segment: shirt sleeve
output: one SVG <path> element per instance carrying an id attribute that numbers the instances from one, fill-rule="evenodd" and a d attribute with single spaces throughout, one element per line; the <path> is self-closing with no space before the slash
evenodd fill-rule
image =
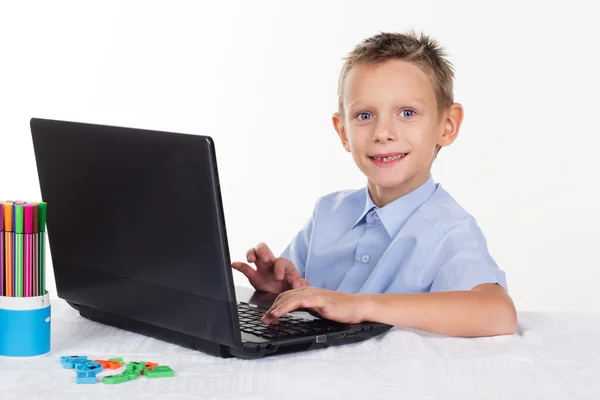
<path id="1" fill-rule="evenodd" d="M 305 223 L 303 227 L 296 235 L 283 252 L 280 257 L 288 259 L 293 263 L 302 277 L 305 278 L 306 270 L 306 266 L 313 229 L 315 217 L 318 205 L 318 201 L 314 207 L 312 216 Z"/>
<path id="2" fill-rule="evenodd" d="M 482 232 L 473 219 L 469 218 L 466 222 L 462 222 L 459 226 L 446 234 L 434 256 L 437 260 L 436 264 L 440 265 L 432 284 L 430 292 L 470 290 L 481 284 L 496 283 L 508 289 L 505 273 L 499 267 L 488 251 L 487 243 Z"/>

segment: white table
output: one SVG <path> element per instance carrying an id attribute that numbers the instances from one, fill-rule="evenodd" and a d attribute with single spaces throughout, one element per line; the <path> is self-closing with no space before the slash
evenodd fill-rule
<path id="1" fill-rule="evenodd" d="M 169 399 L 359 399 L 378 398 L 401 399 L 600 399 L 600 315 L 519 313 L 519 333 L 512 336 L 472 339 L 453 338 L 396 328 L 381 336 L 363 343 L 301 353 L 283 355 L 254 361 L 216 358 L 153 339 L 86 320 L 62 300 L 52 299 L 52 349 L 49 355 L 25 359 L 0 357 L 0 399 Z M 151 380 L 144 377 L 120 385 L 76 385 L 74 371 L 63 369 L 59 362 L 60 355 L 86 355 L 90 358 L 122 357 L 127 361 L 152 361 L 171 366 L 175 371 L 176 377 Z"/>

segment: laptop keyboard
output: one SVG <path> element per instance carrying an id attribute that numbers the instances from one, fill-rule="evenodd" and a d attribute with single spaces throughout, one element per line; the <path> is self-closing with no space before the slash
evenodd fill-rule
<path id="1" fill-rule="evenodd" d="M 241 331 L 250 334 L 267 339 L 274 340 L 323 334 L 327 333 L 340 331 L 346 328 L 346 325 L 328 320 L 320 319 L 312 320 L 306 319 L 288 314 L 280 318 L 278 324 L 274 325 L 269 325 L 262 323 L 261 318 L 268 309 L 245 303 L 240 303 L 238 306 L 238 312 Z"/>

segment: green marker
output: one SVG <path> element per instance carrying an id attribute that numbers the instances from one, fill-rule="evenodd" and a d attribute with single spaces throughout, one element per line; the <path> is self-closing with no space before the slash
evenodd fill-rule
<path id="1" fill-rule="evenodd" d="M 23 248 L 24 214 L 24 209 L 23 205 L 15 205 L 15 242 L 16 254 L 14 255 L 15 263 L 16 275 L 15 273 L 16 285 L 15 292 L 17 297 L 23 297 Z"/>
<path id="2" fill-rule="evenodd" d="M 39 261 L 39 295 L 45 295 L 45 239 L 46 223 L 47 207 L 47 203 L 43 202 L 38 203 L 39 237 L 39 247 L 38 251 Z"/>

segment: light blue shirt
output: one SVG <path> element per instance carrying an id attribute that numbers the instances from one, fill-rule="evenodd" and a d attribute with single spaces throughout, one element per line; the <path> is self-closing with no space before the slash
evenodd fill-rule
<path id="1" fill-rule="evenodd" d="M 312 216 L 280 256 L 292 261 L 300 273 L 312 286 L 350 293 L 410 293 L 467 290 L 484 283 L 497 283 L 507 288 L 505 274 L 498 266 L 489 253 L 484 236 L 473 217 L 469 214 L 431 177 L 421 186 L 381 208 L 374 204 L 367 189 L 335 192 L 320 198 L 316 204 Z"/>

